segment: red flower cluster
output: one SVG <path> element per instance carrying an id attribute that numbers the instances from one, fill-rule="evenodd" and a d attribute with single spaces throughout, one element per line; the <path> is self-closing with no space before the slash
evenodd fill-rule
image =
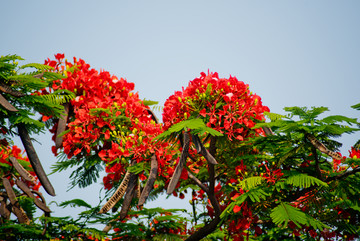
<path id="1" fill-rule="evenodd" d="M 169 157 L 164 149 L 167 145 L 165 144 L 155 146 L 152 139 L 161 133 L 161 128 L 160 124 L 155 123 L 151 115 L 147 110 L 148 108 L 139 97 L 138 94 L 133 92 L 134 88 L 134 84 L 126 81 L 125 79 L 114 76 L 105 71 L 98 72 L 83 60 L 74 58 L 72 63 L 67 61 L 63 62 L 64 55 L 56 54 L 56 60 L 48 60 L 44 63 L 54 67 L 58 71 L 64 74 L 67 78 L 61 80 L 55 81 L 52 87 L 54 91 L 64 89 L 74 92 L 77 97 L 71 101 L 71 107 L 67 126 L 68 130 L 63 137 L 63 144 L 64 152 L 70 158 L 74 157 L 78 158 L 87 157 L 91 155 L 98 155 L 106 164 L 106 172 L 109 174 L 104 179 L 105 188 L 109 189 L 113 186 L 112 184 L 120 179 L 129 163 L 129 159 L 136 160 L 137 162 L 148 161 L 153 153 L 156 153 L 160 171 L 166 160 Z M 55 125 L 52 131 L 55 133 L 57 126 Z M 55 148 L 52 149 L 56 152 Z"/>
<path id="2" fill-rule="evenodd" d="M 16 180 L 11 177 L 15 176 L 19 179 L 26 183 L 28 187 L 34 190 L 38 191 L 41 185 L 37 178 L 37 177 L 32 168 L 29 161 L 28 157 L 24 156 L 20 148 L 19 148 L 15 145 L 11 146 L 8 144 L 4 145 L 0 143 L 0 164 L 2 167 L 0 170 L 0 174 L 2 177 L 7 175 L 9 174 L 13 174 L 9 176 L 8 175 L 9 180 L 12 185 L 14 185 L 15 181 Z M 34 176 L 35 180 L 34 182 L 27 181 L 24 179 L 18 174 L 14 172 L 14 169 L 12 163 L 8 160 L 11 156 L 15 157 L 26 170 L 33 176 Z M 1 139 L 4 140 L 6 139 Z"/>
<path id="3" fill-rule="evenodd" d="M 360 150 L 356 148 L 352 147 L 351 146 L 351 150 L 349 152 L 349 156 L 350 158 L 359 159 L 360 157 Z"/>
<path id="4" fill-rule="evenodd" d="M 234 139 L 242 140 L 249 135 L 249 129 L 255 125 L 256 120 L 264 120 L 263 112 L 269 111 L 268 107 L 262 105 L 261 98 L 257 95 L 250 92 L 248 85 L 243 82 L 238 81 L 236 77 L 223 78 L 219 78 L 217 73 L 209 73 L 206 75 L 203 71 L 200 77 L 190 81 L 189 85 L 182 91 L 178 91 L 173 95 L 169 97 L 165 103 L 163 114 L 164 129 L 168 129 L 172 125 L 187 119 L 191 116 L 196 117 L 202 117 L 209 127 L 227 135 L 230 140 Z M 262 129 L 258 129 L 257 132 L 262 133 Z"/>

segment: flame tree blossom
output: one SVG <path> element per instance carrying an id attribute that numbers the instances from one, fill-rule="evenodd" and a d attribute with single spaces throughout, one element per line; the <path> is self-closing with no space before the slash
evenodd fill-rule
<path id="1" fill-rule="evenodd" d="M 213 191 L 221 212 L 233 201 L 232 197 L 243 194 L 241 190 L 235 191 L 230 191 L 229 186 L 240 182 L 247 174 L 248 169 L 241 159 L 241 153 L 234 152 L 243 141 L 255 136 L 264 135 L 262 128 L 253 129 L 256 123 L 265 121 L 264 112 L 269 112 L 269 108 L 263 105 L 260 97 L 250 91 L 249 86 L 235 77 L 231 76 L 228 78 L 219 78 L 218 73 L 207 73 L 202 72 L 199 77 L 189 82 L 188 86 L 181 91 L 177 91 L 166 100 L 163 112 L 164 129 L 167 130 L 174 125 L 185 120 L 196 119 L 200 119 L 209 127 L 223 134 L 223 136 L 210 138 L 205 135 L 199 136 L 201 140 L 218 162 L 215 167 L 215 171 L 217 178 Z M 248 229 L 252 223 L 252 220 L 258 220 L 258 217 L 251 212 L 251 208 L 246 203 L 237 209 L 242 215 L 236 215 L 237 221 L 228 221 L 227 227 L 229 232 L 235 232 L 240 237 L 244 231 Z M 204 157 L 196 153 L 193 147 L 189 152 L 192 157 L 186 164 L 190 172 L 200 180 L 205 180 L 209 179 L 207 163 Z M 206 207 L 207 212 L 203 214 L 214 219 L 216 215 L 213 200 L 211 203 L 209 195 L 206 195 L 203 189 L 193 192 L 191 203 L 194 205 L 204 202 Z M 177 185 L 183 190 L 191 181 L 187 180 Z M 212 147 L 208 140 L 211 139 L 216 139 L 217 147 Z M 256 153 L 258 152 L 249 146 L 247 154 Z M 200 229 L 192 228 L 189 233 L 196 233 Z M 205 184 L 205 188 L 210 188 L 209 184 Z M 258 233 L 262 230 L 257 230 Z"/>
<path id="2" fill-rule="evenodd" d="M 115 183 L 122 179 L 131 160 L 136 160 L 136 163 L 148 163 L 142 168 L 149 169 L 151 155 L 156 154 L 159 165 L 158 170 L 161 174 L 166 161 L 171 157 L 166 149 L 167 143 L 154 144 L 153 138 L 161 133 L 161 125 L 155 122 L 154 118 L 148 110 L 149 108 L 144 101 L 140 99 L 138 93 L 134 93 L 134 84 L 123 78 L 119 78 L 106 71 L 99 72 L 92 68 L 82 59 L 73 58 L 73 62 L 66 61 L 63 54 L 57 54 L 54 60 L 47 59 L 44 63 L 53 67 L 67 77 L 63 79 L 55 81 L 52 87 L 53 91 L 67 90 L 74 93 L 75 97 L 70 103 L 70 110 L 68 116 L 66 132 L 64 132 L 61 146 L 68 159 L 81 160 L 86 160 L 90 166 L 90 160 L 100 160 L 105 163 L 105 170 L 108 174 L 103 178 L 105 189 L 111 189 Z M 56 139 L 56 131 L 58 127 L 58 120 L 54 120 L 52 129 L 54 142 Z M 140 173 L 140 179 L 145 180 L 144 171 Z M 53 151 L 56 155 L 59 151 L 54 145 Z"/>
<path id="3" fill-rule="evenodd" d="M 202 72 L 200 77 L 190 81 L 188 86 L 181 91 L 177 91 L 166 100 L 163 113 L 164 130 L 168 129 L 170 126 L 187 119 L 191 116 L 194 117 L 202 117 L 207 126 L 227 135 L 230 141 L 234 139 L 241 140 L 250 135 L 250 128 L 254 127 L 256 121 L 260 121 L 264 120 L 264 111 L 269 112 L 269 108 L 263 105 L 260 97 L 249 90 L 249 85 L 231 76 L 228 78 L 219 78 L 218 73 L 210 73 L 206 74 Z M 263 129 L 257 129 L 256 133 L 261 134 Z"/>

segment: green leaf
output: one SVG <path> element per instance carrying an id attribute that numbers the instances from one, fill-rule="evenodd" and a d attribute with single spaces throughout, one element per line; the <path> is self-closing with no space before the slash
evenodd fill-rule
<path id="1" fill-rule="evenodd" d="M 144 99 L 143 102 L 144 105 L 147 106 L 156 105 L 160 102 L 156 101 L 148 100 Z"/>
<path id="2" fill-rule="evenodd" d="M 301 225 L 305 225 L 313 227 L 314 229 L 318 229 L 321 231 L 325 228 L 331 228 L 318 220 L 317 220 L 303 212 L 300 209 L 296 208 L 285 202 L 280 202 L 280 204 L 271 211 L 270 216 L 272 220 L 275 224 L 279 226 L 286 227 L 290 221 L 294 222 L 301 229 Z"/>
<path id="3" fill-rule="evenodd" d="M 281 119 L 285 118 L 285 116 L 280 114 L 268 112 L 264 112 L 265 117 L 269 118 L 271 121 L 272 122 L 279 120 L 283 120 Z"/>
<path id="4" fill-rule="evenodd" d="M 173 125 L 166 131 L 157 136 L 156 139 L 162 139 L 169 136 L 174 133 L 179 133 L 183 130 L 185 129 L 186 130 L 190 129 L 192 134 L 202 134 L 206 132 L 214 136 L 222 136 L 223 134 L 211 128 L 206 126 L 202 119 L 197 118 L 195 119 L 190 119 L 183 121 L 180 122 Z"/>
<path id="5" fill-rule="evenodd" d="M 51 72 L 46 71 L 46 72 L 43 73 L 43 77 L 49 80 L 54 80 L 63 79 L 67 77 L 59 73 Z M 65 91 L 65 89 L 62 90 Z M 68 91 L 67 89 L 66 91 Z"/>
<path id="6" fill-rule="evenodd" d="M 352 105 L 351 108 L 358 110 L 360 110 L 360 103 L 354 105 Z"/>
<path id="7" fill-rule="evenodd" d="M 146 168 L 146 162 L 139 162 L 132 166 L 130 166 L 126 169 L 130 172 L 136 174 L 142 173 Z"/>
<path id="8" fill-rule="evenodd" d="M 245 190 L 249 190 L 253 188 L 262 183 L 263 179 L 263 177 L 259 176 L 252 176 L 254 177 L 249 177 L 241 181 L 240 180 L 239 186 L 243 189 Z"/>
<path id="9" fill-rule="evenodd" d="M 307 188 L 314 185 L 322 186 L 327 187 L 328 185 L 328 184 L 315 177 L 306 175 L 307 174 L 298 174 L 290 176 L 286 179 L 286 183 L 292 185 L 302 188 Z"/>
<path id="10" fill-rule="evenodd" d="M 319 121 L 329 124 L 333 124 L 337 122 L 345 122 L 349 124 L 357 124 L 357 119 L 355 118 L 351 118 L 340 115 L 331 115 L 326 117 Z"/>
<path id="11" fill-rule="evenodd" d="M 287 203 L 283 202 L 279 202 L 281 203 L 271 211 L 270 216 L 272 220 L 275 224 L 279 226 L 286 227 L 290 221 L 294 222 L 300 229 L 302 225 L 309 224 L 307 219 L 306 214 L 299 209 L 292 206 Z"/>
<path id="12" fill-rule="evenodd" d="M 200 129 L 206 127 L 205 123 L 200 119 L 196 118 L 197 119 L 191 119 L 183 121 L 180 122 L 171 126 L 168 130 L 169 132 L 174 133 L 172 132 L 177 132 L 181 131 L 186 128 L 188 129 L 192 129 L 192 130 L 196 129 Z"/>
<path id="13" fill-rule="evenodd" d="M 81 199 L 73 199 L 71 200 L 65 201 L 60 203 L 59 206 L 64 208 L 68 206 L 73 207 L 82 207 L 91 208 L 91 205 Z"/>
<path id="14" fill-rule="evenodd" d="M 21 69 L 28 68 L 36 68 L 38 70 L 53 70 L 54 68 L 48 65 L 41 64 L 37 63 L 30 63 L 23 65 L 19 68 Z"/>

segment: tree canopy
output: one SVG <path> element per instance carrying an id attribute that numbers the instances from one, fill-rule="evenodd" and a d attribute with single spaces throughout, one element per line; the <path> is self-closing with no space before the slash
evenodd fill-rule
<path id="1" fill-rule="evenodd" d="M 47 59 L 44 64 L 18 64 L 22 59 L 15 55 L 0 57 L 0 160 L 2 181 L 0 185 L 0 239 L 40 239 L 105 240 L 354 240 L 359 238 L 360 228 L 360 145 L 357 141 L 346 156 L 338 151 L 342 145 L 336 138 L 359 131 L 360 124 L 357 119 L 339 115 L 325 116 L 328 107 L 285 107 L 286 115 L 271 113 L 259 96 L 251 92 L 249 85 L 232 76 L 228 78 L 219 77 L 218 73 L 202 73 L 179 91 L 175 91 L 166 101 L 163 108 L 158 106 L 156 101 L 142 100 L 134 90 L 134 84 L 103 70 L 98 72 L 82 59 L 66 60 L 64 54 L 56 54 L 54 59 Z M 78 217 L 54 217 L 39 189 L 41 185 L 48 194 L 54 196 L 55 192 L 43 169 L 32 144 L 31 135 L 50 130 L 54 144 L 52 150 L 58 161 L 53 166 L 53 173 L 76 167 L 69 178 L 70 186 L 82 188 L 101 181 L 100 172 L 105 170 L 106 174 L 102 179 L 106 194 L 99 205 L 93 206 L 80 199 L 73 199 L 58 204 L 64 208 L 85 207 L 86 211 L 80 213 Z M 192 195 L 189 202 L 192 212 L 182 209 L 145 208 L 147 200 L 155 200 L 161 195 L 172 195 L 183 200 L 186 192 Z M 26 155 L 11 141 L 15 135 L 19 135 L 26 151 Z M 162 110 L 162 123 L 154 113 L 155 108 Z M 93 229 L 92 224 L 103 224 L 104 230 Z M 37 207 L 45 213 L 35 217 Z M 360 111 L 360 103 L 351 107 Z"/>

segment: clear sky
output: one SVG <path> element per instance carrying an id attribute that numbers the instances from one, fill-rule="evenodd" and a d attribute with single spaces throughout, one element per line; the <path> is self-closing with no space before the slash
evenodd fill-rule
<path id="1" fill-rule="evenodd" d="M 228 77 L 230 74 L 249 84 L 252 91 L 262 97 L 263 103 L 268 106 L 272 112 L 283 113 L 282 109 L 287 106 L 325 106 L 330 108 L 329 114 L 339 114 L 358 118 L 360 112 L 352 110 L 350 106 L 360 102 L 360 1 L 356 0 L 335 1 L 331 0 L 281 0 L 215 1 L 207 0 L 159 1 L 127 1 L 117 0 L 95 1 L 91 0 L 61 1 L 2 0 L 0 4 L 0 55 L 16 54 L 26 59 L 24 63 L 33 62 L 41 62 L 57 53 L 64 53 L 69 60 L 74 56 L 83 59 L 97 70 L 104 69 L 133 83 L 141 98 L 156 100 L 162 104 L 172 94 L 204 71 L 218 72 L 220 77 Z M 76 189 L 66 193 L 68 173 L 50 175 L 58 197 L 45 196 L 48 201 L 62 201 L 74 198 L 83 198 L 94 205 L 98 202 L 98 186 L 85 189 Z M 37 138 L 43 144 L 36 146 L 44 166 L 50 173 L 50 167 L 56 160 L 50 152 L 51 142 L 49 134 Z M 343 154 L 348 155 L 347 150 L 360 136 L 344 136 L 340 141 L 344 142 Z M 72 211 L 53 208 L 56 215 L 70 215 Z M 174 200 L 156 203 L 168 207 L 177 208 Z"/>

